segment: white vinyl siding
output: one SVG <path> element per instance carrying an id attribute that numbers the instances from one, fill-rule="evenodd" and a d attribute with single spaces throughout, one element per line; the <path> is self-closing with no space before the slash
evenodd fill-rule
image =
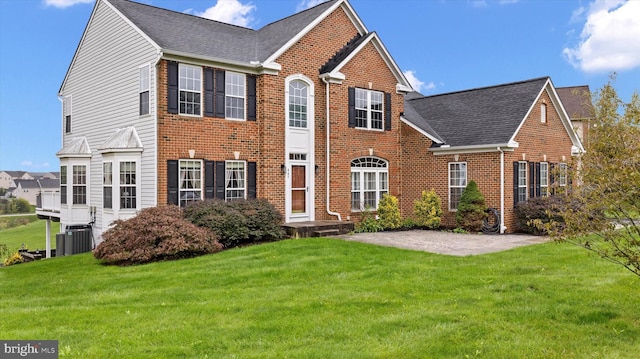
<path id="1" fill-rule="evenodd" d="M 65 135 L 62 128 L 64 144 L 72 137 L 84 136 L 92 149 L 96 149 L 106 141 L 116 129 L 131 126 L 135 118 L 135 128 L 145 149 L 141 154 L 139 175 L 137 179 L 139 191 L 137 207 L 143 208 L 157 205 L 157 135 L 156 118 L 157 114 L 156 71 L 157 49 L 141 34 L 112 10 L 111 5 L 101 1 L 96 4 L 96 8 L 77 51 L 61 90 L 61 96 L 73 94 L 73 103 L 72 134 Z M 93 151 L 88 170 L 88 205 L 102 207 L 103 198 L 102 157 L 100 153 Z M 140 67 L 149 64 L 149 114 L 140 118 Z M 100 241 L 101 232 L 111 223 L 109 219 L 103 220 L 99 210 L 95 225 L 96 239 Z M 68 168 L 70 181 L 71 167 Z"/>

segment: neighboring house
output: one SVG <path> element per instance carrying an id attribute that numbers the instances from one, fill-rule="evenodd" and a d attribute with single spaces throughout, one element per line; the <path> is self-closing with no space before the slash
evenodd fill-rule
<path id="1" fill-rule="evenodd" d="M 60 218 L 62 227 L 72 224 L 93 222 L 97 240 L 114 219 L 127 219 L 143 208 L 170 203 L 183 206 L 192 201 L 209 198 L 229 200 L 258 197 L 267 199 L 283 213 L 287 222 L 333 219 L 347 220 L 358 216 L 365 207 L 375 208 L 384 192 L 400 196 L 402 159 L 401 122 L 405 94 L 413 90 L 376 33 L 368 30 L 347 0 L 331 0 L 255 30 L 123 0 L 98 0 L 58 93 L 63 105 L 63 146 L 57 154 L 60 160 Z"/>
<path id="2" fill-rule="evenodd" d="M 584 145 L 586 143 L 590 124 L 595 118 L 595 110 L 593 106 L 590 89 L 588 85 L 581 85 L 583 86 L 563 87 L 556 88 L 557 93 L 561 100 L 565 109 L 573 124 L 574 130 Z"/>
<path id="3" fill-rule="evenodd" d="M 455 227 L 455 214 L 462 192 L 469 181 L 475 180 L 489 207 L 499 210 L 501 214 L 502 231 L 511 232 L 516 231 L 514 212 L 515 205 L 532 197 L 549 195 L 553 184 L 564 186 L 568 184 L 566 174 L 555 175 L 554 168 L 565 168 L 572 157 L 584 151 L 582 145 L 574 130 L 569 118 L 549 77 L 544 77 L 525 81 L 431 96 L 422 96 L 414 92 L 406 97 L 402 129 L 403 153 L 404 164 L 402 171 L 402 208 L 404 213 L 410 212 L 413 205 L 413 199 L 418 198 L 420 191 L 434 189 L 442 200 L 444 214 L 443 226 Z"/>
<path id="4" fill-rule="evenodd" d="M 12 197 L 25 199 L 32 205 L 36 205 L 37 199 L 37 195 L 42 192 L 50 192 L 59 190 L 60 183 L 58 179 L 44 178 L 38 179 L 15 179 L 16 186 L 10 190 L 10 194 Z"/>
<path id="5" fill-rule="evenodd" d="M 15 188 L 16 186 L 15 180 L 18 179 L 30 179 L 26 171 L 0 171 L 0 188 L 3 188 L 7 189 L 11 188 Z M 22 177 L 26 175 L 26 178 Z"/>

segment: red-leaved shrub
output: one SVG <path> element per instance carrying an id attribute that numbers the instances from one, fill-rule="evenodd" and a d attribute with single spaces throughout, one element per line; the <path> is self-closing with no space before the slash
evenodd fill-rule
<path id="1" fill-rule="evenodd" d="M 127 220 L 116 220 L 113 227 L 103 233 L 103 240 L 94 251 L 94 257 L 103 261 L 103 263 L 124 265 L 133 264 L 140 264 L 155 261 L 192 257 L 219 251 L 223 248 L 218 242 L 216 235 L 208 230 L 197 226 L 183 218 L 182 210 L 178 207 L 172 205 L 144 209 L 136 216 Z"/>

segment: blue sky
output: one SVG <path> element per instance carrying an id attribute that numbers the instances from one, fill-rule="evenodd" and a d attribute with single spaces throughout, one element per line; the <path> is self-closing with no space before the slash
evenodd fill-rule
<path id="1" fill-rule="evenodd" d="M 633 92 L 640 88 L 640 0 L 349 0 L 369 31 L 376 31 L 399 66 L 422 93 L 428 95 L 512 82 L 549 75 L 556 87 L 588 85 L 593 92 L 606 83 L 611 72 L 617 72 L 616 89 L 623 100 L 629 101 Z M 0 170 L 56 171 L 59 163 L 55 155 L 61 146 L 61 106 L 57 93 L 93 8 L 94 0 L 0 0 Z M 318 3 L 320 0 L 137 0 L 156 6 L 233 23 L 256 29 Z"/>

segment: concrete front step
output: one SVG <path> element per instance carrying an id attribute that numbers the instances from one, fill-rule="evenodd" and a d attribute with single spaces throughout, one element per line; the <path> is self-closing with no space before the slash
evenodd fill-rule
<path id="1" fill-rule="evenodd" d="M 282 226 L 288 235 L 292 238 L 323 237 L 351 233 L 354 229 L 354 223 L 347 221 L 307 221 L 305 222 L 294 222 L 286 223 Z"/>

